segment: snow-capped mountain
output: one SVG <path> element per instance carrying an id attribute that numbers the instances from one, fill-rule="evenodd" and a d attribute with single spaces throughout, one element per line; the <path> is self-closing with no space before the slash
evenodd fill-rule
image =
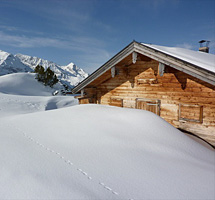
<path id="1" fill-rule="evenodd" d="M 89 75 L 82 69 L 78 67 L 73 63 L 71 63 L 66 66 L 61 66 L 56 64 L 56 63 L 43 59 L 37 57 L 27 56 L 29 55 L 18 54 L 14 55 L 0 50 L 0 75 L 2 75 L 19 72 L 32 72 L 38 64 L 39 65 L 43 66 L 46 70 L 49 66 L 51 68 L 50 69 L 54 71 L 61 83 L 66 85 L 70 87 L 72 87 L 76 85 L 81 81 Z"/>
<path id="2" fill-rule="evenodd" d="M 20 60 L 20 59 L 15 56 L 12 54 L 5 52 L 1 50 L 0 51 L 0 76 L 3 75 L 12 73 L 23 72 L 32 72 L 33 70 L 32 68 L 28 66 L 23 64 Z"/>

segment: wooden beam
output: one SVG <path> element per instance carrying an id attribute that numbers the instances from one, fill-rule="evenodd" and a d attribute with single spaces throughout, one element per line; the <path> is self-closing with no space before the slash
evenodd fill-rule
<path id="1" fill-rule="evenodd" d="M 200 69 L 202 68 L 195 65 L 182 60 L 166 54 L 160 51 L 156 50 L 153 49 L 149 47 L 139 43 L 135 43 L 134 48 L 135 51 L 141 54 L 143 54 L 147 56 L 164 64 L 183 72 L 192 76 L 208 83 L 214 86 L 215 86 L 215 73 L 211 72 L 206 71 L 208 70 Z"/>
<path id="2" fill-rule="evenodd" d="M 84 89 L 82 89 L 81 92 L 81 97 L 85 96 L 84 95 Z"/>
<path id="3" fill-rule="evenodd" d="M 85 79 L 74 88 L 72 90 L 73 93 L 77 93 L 78 92 L 87 85 L 89 84 L 101 75 L 103 74 L 110 69 L 110 68 L 118 63 L 128 56 L 128 55 L 132 53 L 132 51 L 134 48 L 135 41 L 133 41 L 126 47 L 112 58 L 103 65 L 93 73 Z"/>
<path id="4" fill-rule="evenodd" d="M 162 76 L 163 76 L 165 69 L 165 64 L 164 64 L 160 62 L 159 65 L 159 75 Z"/>
<path id="5" fill-rule="evenodd" d="M 116 73 L 116 67 L 114 65 L 111 69 L 111 74 L 112 78 L 114 78 Z"/>
<path id="6" fill-rule="evenodd" d="M 133 51 L 135 52 L 132 52 L 132 63 L 135 64 L 137 60 L 137 52 Z"/>

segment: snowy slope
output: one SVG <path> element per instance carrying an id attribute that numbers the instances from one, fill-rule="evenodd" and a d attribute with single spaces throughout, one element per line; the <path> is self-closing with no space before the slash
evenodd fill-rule
<path id="1" fill-rule="evenodd" d="M 158 50 L 167 54 L 178 58 L 193 64 L 205 69 L 214 73 L 215 73 L 215 55 L 198 51 L 195 51 L 187 49 L 176 47 L 168 47 L 156 45 L 146 44 L 143 43 L 143 45 L 150 47 L 156 50 Z"/>
<path id="2" fill-rule="evenodd" d="M 65 66 L 60 66 L 53 62 L 36 57 L 32 57 L 27 55 L 17 54 L 15 56 L 6 52 L 0 50 L 0 76 L 3 75 L 12 73 L 23 72 L 32 72 L 35 68 L 37 65 L 41 65 L 46 69 L 49 67 L 53 70 L 62 84 L 66 84 L 70 87 L 72 87 L 76 85 L 81 81 L 89 75 L 82 69 L 76 66 L 75 64 L 71 63 L 69 65 Z"/>
<path id="3" fill-rule="evenodd" d="M 44 86 L 42 83 L 38 82 L 35 78 L 35 74 L 33 73 L 13 73 L 15 74 L 10 74 L 2 76 L 0 76 L 0 91 L 1 93 L 12 94 L 20 95 L 35 96 L 49 96 L 57 89 Z"/>
<path id="4" fill-rule="evenodd" d="M 29 113 L 55 109 L 67 106 L 75 105 L 79 102 L 71 96 L 52 96 L 52 93 L 57 89 L 58 85 L 57 83 L 53 88 L 47 87 L 42 84 L 35 79 L 35 75 L 30 73 L 18 73 L 14 74 L 11 74 L 0 76 L 0 118 L 8 116 L 12 116 L 16 115 Z"/>
<path id="5" fill-rule="evenodd" d="M 129 109 L 97 105 L 81 105 L 71 106 L 77 103 L 73 97 L 29 96 L 28 84 L 32 89 L 37 87 L 38 82 L 31 82 L 29 77 L 22 76 L 26 83 L 21 91 L 20 86 L 21 79 L 16 87 L 10 85 L 10 80 L 6 80 L 8 84 L 0 88 L 0 193 L 0 199 L 111 199 L 192 199 L 215 199 L 215 151 L 205 147 L 176 129 L 156 115 L 150 112 L 136 109 Z M 25 95 L 18 95 L 19 91 L 23 92 L 26 87 Z M 42 90 L 38 95 L 48 92 Z M 3 77 L 6 79 L 10 79 L 10 75 Z"/>
<path id="6" fill-rule="evenodd" d="M 1 153 L 0 158 L 1 166 L 0 190 L 1 198 L 32 199 L 129 199 L 213 199 L 215 182 L 214 176 L 215 170 L 214 151 L 208 149 L 192 140 L 187 136 L 177 130 L 157 116 L 149 112 L 133 109 L 126 109 L 95 105 L 81 105 L 47 112 L 43 112 L 8 118 L 1 120 L 0 125 L 3 131 L 0 135 L 0 147 Z"/>

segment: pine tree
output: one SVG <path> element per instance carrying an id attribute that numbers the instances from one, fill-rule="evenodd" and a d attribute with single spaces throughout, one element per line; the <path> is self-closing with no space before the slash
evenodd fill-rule
<path id="1" fill-rule="evenodd" d="M 55 84 L 59 81 L 60 80 L 58 80 L 56 75 L 54 75 L 53 82 L 52 84 L 54 85 Z"/>
<path id="2" fill-rule="evenodd" d="M 57 76 L 54 73 L 50 68 L 46 68 L 48 69 L 46 71 L 42 66 L 38 65 L 38 67 L 37 65 L 34 71 L 36 74 L 36 79 L 39 81 L 44 83 L 44 85 L 47 85 L 45 86 L 49 85 L 51 87 L 58 82 Z"/>
<path id="3" fill-rule="evenodd" d="M 44 70 L 43 66 L 37 65 L 34 71 L 36 74 L 36 79 L 39 81 L 43 82 L 44 81 L 45 69 Z"/>

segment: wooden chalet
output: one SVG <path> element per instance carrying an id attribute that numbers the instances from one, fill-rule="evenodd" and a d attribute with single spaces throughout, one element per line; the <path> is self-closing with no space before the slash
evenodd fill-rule
<path id="1" fill-rule="evenodd" d="M 202 138 L 215 146 L 215 55 L 197 51 L 193 51 L 181 48 L 165 47 L 154 45 L 147 45 L 134 41 L 127 46 L 74 88 L 73 87 L 72 94 L 82 93 L 79 97 L 79 103 L 84 104 L 91 103 L 148 110 L 158 115 L 177 128 L 190 132 Z"/>

